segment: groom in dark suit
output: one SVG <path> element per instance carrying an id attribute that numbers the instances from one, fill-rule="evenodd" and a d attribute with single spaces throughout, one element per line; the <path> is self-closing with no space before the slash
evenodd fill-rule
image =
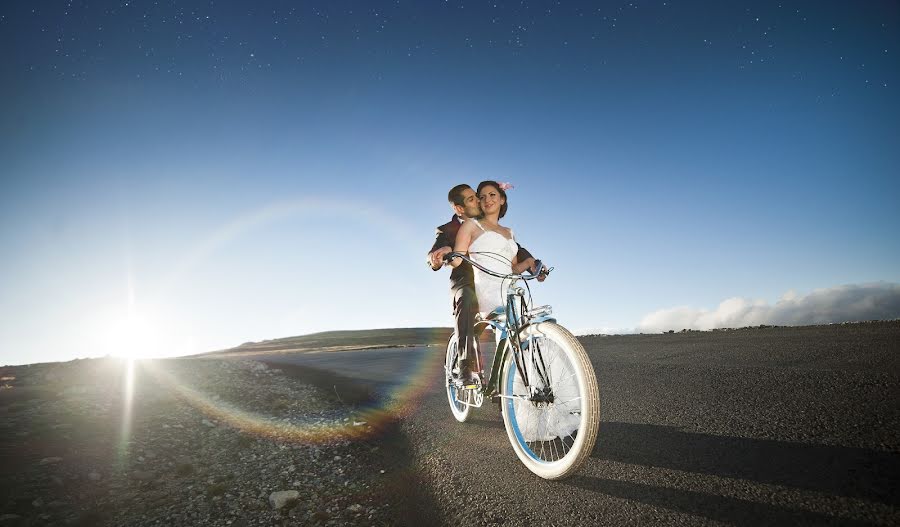
<path id="1" fill-rule="evenodd" d="M 460 355 L 460 377 L 464 380 L 469 380 L 476 369 L 475 357 L 477 353 L 476 340 L 473 330 L 478 307 L 474 284 L 474 276 L 471 264 L 465 262 L 453 269 L 450 276 L 451 294 L 453 301 L 453 311 Z M 461 184 L 452 188 L 448 194 L 448 200 L 455 214 L 448 223 L 437 227 L 434 245 L 428 255 L 428 263 L 435 272 L 442 267 L 444 255 L 452 252 L 460 226 L 466 218 L 476 218 L 482 215 L 480 205 L 474 190 L 469 185 Z M 531 259 L 533 269 L 534 260 L 530 253 L 520 246 L 516 259 L 521 262 Z"/>

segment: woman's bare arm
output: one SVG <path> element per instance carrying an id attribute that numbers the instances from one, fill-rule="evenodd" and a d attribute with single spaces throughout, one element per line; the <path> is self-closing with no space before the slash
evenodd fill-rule
<path id="1" fill-rule="evenodd" d="M 518 262 L 518 257 L 514 256 L 512 265 L 512 269 L 514 274 L 522 274 L 524 271 L 532 269 L 535 263 L 535 259 L 532 257 L 527 258 L 521 262 Z"/>
<path id="2" fill-rule="evenodd" d="M 467 220 L 461 226 L 457 234 L 454 247 L 454 251 L 463 254 L 467 254 L 472 240 L 473 231 L 475 227 L 473 222 Z M 450 266 L 457 267 L 464 261 L 460 258 L 453 258 L 450 262 Z"/>

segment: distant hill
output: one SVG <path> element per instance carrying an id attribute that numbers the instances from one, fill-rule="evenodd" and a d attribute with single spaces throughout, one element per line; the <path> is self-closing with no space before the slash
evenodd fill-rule
<path id="1" fill-rule="evenodd" d="M 359 349 L 437 345 L 444 346 L 451 335 L 452 328 L 405 328 L 335 331 L 322 332 L 307 335 L 244 343 L 234 348 L 207 353 L 202 355 L 256 354 L 315 351 L 337 351 Z"/>

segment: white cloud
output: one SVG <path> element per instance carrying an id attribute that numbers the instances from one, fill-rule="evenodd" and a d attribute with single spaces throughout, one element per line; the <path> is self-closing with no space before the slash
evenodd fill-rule
<path id="1" fill-rule="evenodd" d="M 591 327 L 579 328 L 572 330 L 573 334 L 577 336 L 600 335 L 614 335 L 631 334 L 637 332 L 632 328 L 628 328 L 610 327 L 606 326 L 604 327 Z"/>
<path id="2" fill-rule="evenodd" d="M 802 297 L 792 290 L 787 292 L 773 305 L 765 301 L 737 297 L 726 299 L 714 310 L 699 309 L 685 306 L 664 309 L 645 315 L 635 331 L 646 333 L 685 329 L 707 330 L 715 328 L 756 326 L 761 324 L 772 325 L 806 325 L 868 320 L 887 320 L 900 318 L 900 284 L 894 283 L 879 282 L 866 284 L 854 284 L 816 290 Z"/>

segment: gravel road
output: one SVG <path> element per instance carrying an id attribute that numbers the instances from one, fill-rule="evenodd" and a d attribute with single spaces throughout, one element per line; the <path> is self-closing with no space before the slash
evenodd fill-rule
<path id="1" fill-rule="evenodd" d="M 464 425 L 452 420 L 440 382 L 442 349 L 430 348 L 279 356 L 276 361 L 339 372 L 358 390 L 369 391 L 385 406 L 394 398 L 406 408 L 394 437 L 400 468 L 392 484 L 399 490 L 390 505 L 396 523 L 438 522 L 449 525 L 653 525 L 798 525 L 900 525 L 900 322 L 886 322 L 791 328 L 779 327 L 650 335 L 580 337 L 595 367 L 601 386 L 602 418 L 598 445 L 577 475 L 562 482 L 548 482 L 535 477 L 518 462 L 506 438 L 496 405 L 485 405 Z"/>
<path id="2" fill-rule="evenodd" d="M 394 494 L 392 483 L 384 480 L 388 470 L 408 458 L 395 422 L 379 427 L 352 419 L 352 407 L 329 390 L 321 390 L 257 361 L 192 358 L 131 363 L 115 359 L 96 359 L 0 368 L 0 527 L 60 526 L 142 526 L 239 527 L 285 525 L 390 525 L 397 508 L 382 493 Z M 343 396 L 366 400 L 368 393 L 343 389 Z M 379 448 L 384 441 L 391 449 Z"/>
<path id="3" fill-rule="evenodd" d="M 463 425 L 451 418 L 442 384 L 443 351 L 440 347 L 306 353 L 190 358 L 144 362 L 133 370 L 122 361 L 99 359 L 0 368 L 0 526 L 75 525 L 183 525 L 187 526 L 334 525 L 900 525 L 900 321 L 795 328 L 773 327 L 711 332 L 581 337 L 600 379 L 602 420 L 597 446 L 583 467 L 567 481 L 547 482 L 528 472 L 512 453 L 496 406 L 487 403 Z"/>

